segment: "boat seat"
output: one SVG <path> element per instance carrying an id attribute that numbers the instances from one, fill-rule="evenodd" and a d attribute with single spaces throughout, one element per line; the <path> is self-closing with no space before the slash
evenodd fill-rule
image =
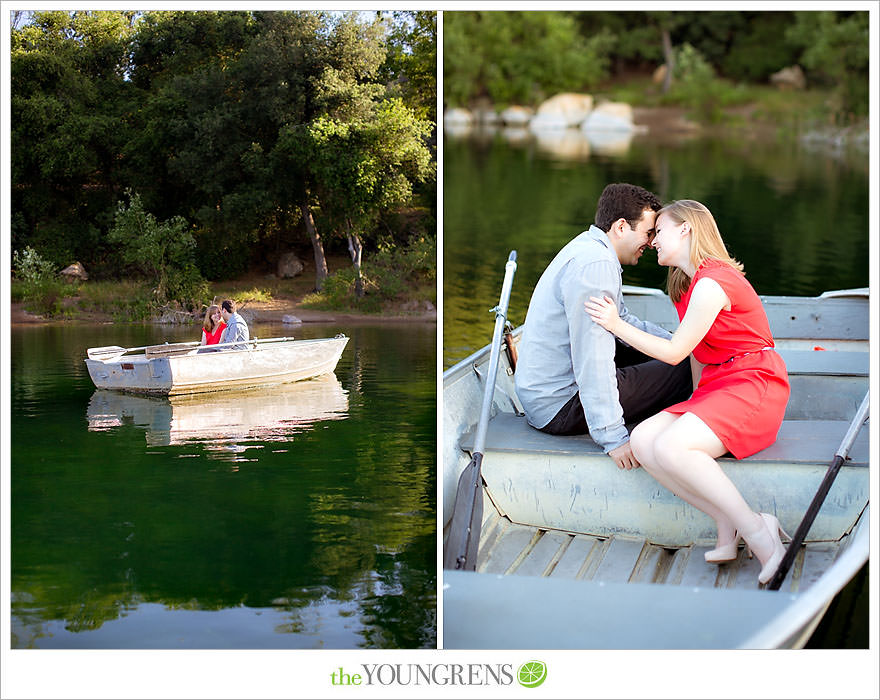
<path id="1" fill-rule="evenodd" d="M 786 349 L 778 349 L 779 354 L 783 357 L 790 376 L 808 375 L 868 377 L 869 372 L 869 353 L 857 351 L 825 351 Z"/>
<path id="2" fill-rule="evenodd" d="M 741 461 L 748 462 L 781 462 L 803 464 L 830 463 L 849 425 L 848 421 L 818 420 L 784 420 L 780 430 L 776 442 L 764 450 Z M 499 413 L 490 422 L 486 440 L 485 451 L 520 452 L 590 456 L 603 455 L 603 451 L 588 435 L 558 436 L 548 434 L 529 426 L 525 418 L 509 413 Z M 848 466 L 868 467 L 869 451 L 868 431 L 866 427 L 859 434 L 849 454 Z M 461 447 L 469 452 L 473 449 L 473 432 L 468 432 L 462 438 Z M 739 461 L 729 455 L 721 458 L 722 463 Z"/>
<path id="3" fill-rule="evenodd" d="M 715 536 L 712 520 L 678 498 L 657 483 L 644 469 L 621 471 L 589 436 L 553 436 L 530 427 L 524 417 L 503 411 L 489 421 L 481 471 L 489 494 L 501 513 L 515 522 L 538 527 L 597 535 L 628 534 L 673 547 L 711 541 Z M 754 510 L 774 513 L 788 532 L 793 533 L 807 509 L 849 425 L 849 421 L 825 420 L 784 420 L 775 444 L 741 461 L 729 455 L 718 461 Z M 869 431 L 866 425 L 860 432 L 806 540 L 837 540 L 848 532 L 869 500 Z M 473 450 L 474 431 L 463 434 L 459 447 L 468 452 Z"/>

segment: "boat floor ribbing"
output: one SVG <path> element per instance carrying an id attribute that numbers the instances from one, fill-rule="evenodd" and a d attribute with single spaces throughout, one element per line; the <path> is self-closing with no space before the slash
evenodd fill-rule
<path id="1" fill-rule="evenodd" d="M 663 584 L 674 586 L 750 590 L 759 589 L 757 578 L 761 568 L 757 558 L 749 558 L 746 548 L 741 546 L 736 560 L 720 565 L 707 563 L 703 556 L 712 546 L 667 547 L 653 544 L 644 538 L 621 536 L 598 537 L 516 524 L 500 514 L 491 504 L 490 497 L 485 493 L 484 518 L 476 569 L 478 573 L 551 578 L 593 582 Z M 804 591 L 827 569 L 845 545 L 845 538 L 835 542 L 812 542 L 802 547 L 780 590 L 795 593 Z"/>

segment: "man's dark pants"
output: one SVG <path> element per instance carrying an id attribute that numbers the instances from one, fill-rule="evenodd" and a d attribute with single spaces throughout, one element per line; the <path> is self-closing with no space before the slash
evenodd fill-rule
<path id="1" fill-rule="evenodd" d="M 656 360 L 616 340 L 615 363 L 617 367 L 617 378 L 619 398 L 625 423 L 629 424 L 638 423 L 672 405 L 688 399 L 693 391 L 692 377 L 689 358 L 674 366 Z M 570 435 L 585 434 L 589 432 L 579 393 L 576 393 L 559 411 L 555 417 L 541 431 L 557 435 Z"/>

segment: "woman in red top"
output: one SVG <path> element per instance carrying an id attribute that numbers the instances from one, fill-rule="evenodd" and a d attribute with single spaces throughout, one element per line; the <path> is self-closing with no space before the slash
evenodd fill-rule
<path id="1" fill-rule="evenodd" d="M 222 321 L 222 317 L 220 313 L 220 307 L 216 305 L 212 305 L 208 307 L 204 320 L 202 331 L 201 345 L 211 345 L 219 343 L 222 334 L 227 325 Z"/>
<path id="2" fill-rule="evenodd" d="M 704 205 L 691 200 L 679 200 L 658 211 L 654 243 L 660 265 L 669 266 L 668 290 L 682 323 L 669 340 L 651 336 L 621 321 L 611 300 L 591 298 L 586 307 L 593 320 L 630 345 L 655 358 L 675 365 L 690 354 L 697 387 L 689 400 L 670 407 L 637 426 L 630 437 L 634 456 L 661 484 L 714 519 L 718 529 L 717 548 L 704 555 L 712 563 L 735 559 L 739 540 L 743 538 L 762 563 L 759 582 L 766 583 L 773 575 L 786 551 L 780 539 L 781 527 L 774 515 L 754 512 L 715 460 L 728 452 L 742 459 L 774 443 L 784 415 L 790 391 L 784 360 L 777 354 L 762 303 L 742 272 L 742 265 L 729 256 L 712 215 Z"/>

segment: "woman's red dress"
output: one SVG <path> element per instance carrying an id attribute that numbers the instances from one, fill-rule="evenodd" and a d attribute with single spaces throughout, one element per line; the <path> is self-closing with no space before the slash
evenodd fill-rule
<path id="1" fill-rule="evenodd" d="M 790 391 L 785 363 L 776 351 L 766 315 L 759 297 L 741 272 L 721 261 L 706 259 L 697 270 L 689 288 L 675 306 L 681 321 L 685 315 L 695 283 L 704 277 L 713 279 L 720 285 L 730 300 L 731 311 L 722 310 L 706 335 L 693 351 L 695 358 L 705 365 L 697 388 L 690 399 L 664 409 L 673 414 L 693 413 L 706 423 L 729 451 L 740 460 L 767 447 L 775 441 L 784 415 Z"/>
<path id="2" fill-rule="evenodd" d="M 210 333 L 204 328 L 203 329 L 206 339 L 205 345 L 218 344 L 222 335 L 222 334 L 226 327 L 226 322 L 220 322 L 215 329 L 214 332 Z"/>

